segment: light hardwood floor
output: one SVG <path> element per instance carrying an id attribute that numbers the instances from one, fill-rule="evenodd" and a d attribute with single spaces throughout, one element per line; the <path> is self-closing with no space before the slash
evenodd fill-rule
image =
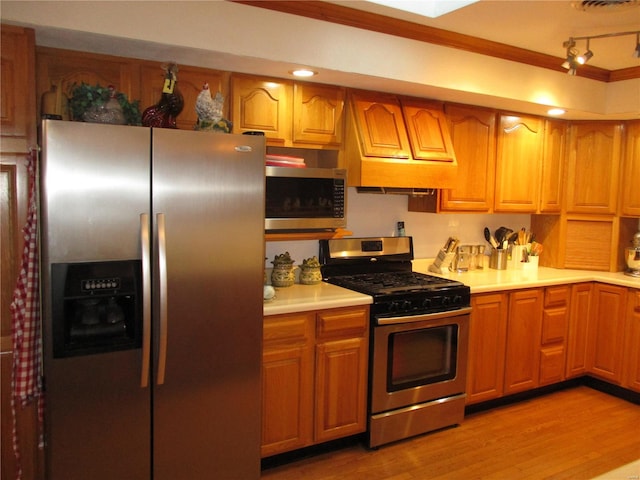
<path id="1" fill-rule="evenodd" d="M 421 480 L 494 479 L 498 480 L 551 479 L 590 479 L 640 459 L 640 406 L 584 386 L 579 386 L 520 402 L 469 415 L 460 426 L 435 432 L 382 447 L 378 450 L 369 450 L 359 443 L 262 471 L 262 480 L 347 480 L 352 479 L 383 480 Z M 639 470 L 635 476 L 623 480 L 639 480 Z"/>

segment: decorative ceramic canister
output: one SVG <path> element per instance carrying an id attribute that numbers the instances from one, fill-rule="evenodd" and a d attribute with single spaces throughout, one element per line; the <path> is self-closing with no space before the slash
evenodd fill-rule
<path id="1" fill-rule="evenodd" d="M 288 287 L 294 284 L 295 280 L 294 265 L 294 260 L 291 259 L 289 252 L 285 252 L 284 254 L 276 255 L 274 259 L 271 263 L 274 265 L 271 276 L 272 285 L 276 287 Z"/>
<path id="2" fill-rule="evenodd" d="M 300 268 L 300 283 L 307 285 L 312 285 L 320 283 L 322 280 L 322 276 L 320 268 L 320 264 L 316 256 L 312 257 L 304 260 Z"/>

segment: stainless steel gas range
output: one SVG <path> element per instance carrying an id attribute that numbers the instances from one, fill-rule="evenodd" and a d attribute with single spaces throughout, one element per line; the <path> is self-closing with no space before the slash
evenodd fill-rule
<path id="1" fill-rule="evenodd" d="M 459 282 L 412 271 L 413 246 L 412 237 L 369 237 L 320 240 L 320 257 L 324 281 L 372 296 L 369 376 L 368 429 L 368 446 L 374 447 L 460 423 L 464 416 L 470 309 L 470 288 Z"/>

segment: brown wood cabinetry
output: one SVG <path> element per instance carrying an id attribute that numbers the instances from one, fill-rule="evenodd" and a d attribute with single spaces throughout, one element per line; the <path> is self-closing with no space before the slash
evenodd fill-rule
<path id="1" fill-rule="evenodd" d="M 198 121 L 198 117 L 195 108 L 196 100 L 206 82 L 209 86 L 209 90 L 214 98 L 218 91 L 227 99 L 228 95 L 228 74 L 208 69 L 179 65 L 177 86 L 184 99 L 184 108 L 175 121 L 178 129 L 193 130 Z M 160 64 L 153 62 L 145 62 L 140 64 L 140 88 L 141 112 L 148 107 L 154 105 L 161 99 L 165 73 Z M 223 112 L 224 118 L 229 118 L 228 101 L 225 101 Z"/>
<path id="2" fill-rule="evenodd" d="M 438 103 L 420 99 L 401 98 L 401 105 L 414 160 L 455 162 L 455 155 L 442 105 Z"/>
<path id="3" fill-rule="evenodd" d="M 591 298 L 593 286 L 592 283 L 579 283 L 571 286 L 571 295 L 568 332 L 567 339 L 566 377 L 569 378 L 583 375 L 587 373 L 588 365 L 588 347 L 587 334 L 591 309 Z"/>
<path id="4" fill-rule="evenodd" d="M 366 429 L 366 402 L 368 347 L 368 307 L 347 307 L 313 312 L 287 314 L 264 317 L 263 366 L 262 457 L 268 456 L 362 432 Z"/>
<path id="5" fill-rule="evenodd" d="M 27 171 L 27 155 L 37 145 L 36 132 L 35 60 L 35 34 L 32 29 L 2 24 L 0 32 L 2 48 L 0 69 L 2 80 L 0 123 L 0 242 L 2 246 L 0 276 L 0 468 L 2 480 L 17 478 L 18 467 L 13 450 L 12 429 L 14 421 L 11 405 L 11 374 L 13 361 L 12 326 L 10 307 L 22 256 L 23 244 L 22 230 L 27 217 L 29 181 Z M 27 480 L 42 478 L 41 452 L 38 448 L 37 410 L 34 403 L 24 408 L 17 406 L 16 425 L 21 457 L 22 479 Z"/>
<path id="6" fill-rule="evenodd" d="M 624 375 L 624 386 L 633 390 L 640 392 L 640 290 L 636 289 L 629 289 L 628 293 L 626 313 L 625 355 L 625 359 L 623 371 Z"/>
<path id="7" fill-rule="evenodd" d="M 580 122 L 572 125 L 570 131 L 567 179 L 566 212 L 571 213 L 605 214 L 612 215 L 616 212 L 620 166 L 622 124 L 613 122 Z"/>
<path id="8" fill-rule="evenodd" d="M 329 148 L 338 149 L 342 143 L 344 128 L 345 89 L 341 87 L 315 84 L 237 74 L 232 74 L 231 82 L 233 133 L 240 133 L 251 131 L 263 131 L 269 146 Z"/>
<path id="9" fill-rule="evenodd" d="M 265 317 L 263 335 L 263 354 L 262 381 L 263 385 L 262 412 L 262 438 L 261 455 L 266 456 L 310 445 L 313 441 L 313 397 L 314 313 L 302 313 L 277 316 Z"/>
<path id="10" fill-rule="evenodd" d="M 306 144 L 325 145 L 339 147 L 343 141 L 344 126 L 345 88 L 300 82 L 294 82 L 293 109 L 293 143 L 298 144 Z"/>
<path id="11" fill-rule="evenodd" d="M 504 393 L 509 394 L 531 389 L 538 386 L 540 358 L 540 345 L 543 303 L 543 289 L 525 289 L 510 293 L 508 320 L 507 324 Z"/>
<path id="12" fill-rule="evenodd" d="M 597 283 L 593 287 L 591 316 L 588 328 L 588 370 L 590 374 L 612 383 L 622 384 L 622 366 L 624 351 L 626 300 L 627 289 L 623 287 Z"/>
<path id="13" fill-rule="evenodd" d="M 316 398 L 315 431 L 314 440 L 318 443 L 366 431 L 366 421 L 368 354 L 368 308 L 353 308 L 322 311 L 317 314 L 316 336 Z"/>
<path id="14" fill-rule="evenodd" d="M 394 95 L 374 92 L 352 91 L 350 96 L 343 156 L 350 186 L 436 189 L 450 187 L 456 182 L 457 164 L 453 155 L 446 124 L 440 107 L 429 101 L 398 97 Z M 402 101 L 407 105 L 404 114 Z M 404 115 L 409 117 L 410 128 Z"/>
<path id="15" fill-rule="evenodd" d="M 640 120 L 628 122 L 626 126 L 626 136 L 621 179 L 621 202 L 620 211 L 621 215 L 629 216 L 640 217 L 640 188 L 638 188 L 638 179 L 640 179 Z"/>
<path id="16" fill-rule="evenodd" d="M 233 133 L 243 133 L 247 131 L 263 131 L 268 143 L 284 145 L 292 140 L 291 104 L 293 89 L 293 82 L 280 79 L 270 79 L 244 75 L 233 75 L 231 79 Z"/>
<path id="17" fill-rule="evenodd" d="M 467 383 L 467 404 L 476 403 L 500 397 L 503 393 L 504 384 L 505 355 L 508 306 L 508 295 L 504 293 L 474 294 L 471 300 L 472 309 L 470 322 L 469 351 Z"/>
<path id="18" fill-rule="evenodd" d="M 458 164 L 458 176 L 454 187 L 450 189 L 443 189 L 440 193 L 440 211 L 461 211 L 488 212 L 492 210 L 493 204 L 493 187 L 495 179 L 495 157 L 496 115 L 494 111 L 479 108 L 456 105 L 446 105 L 445 109 L 454 148 Z"/>
<path id="19" fill-rule="evenodd" d="M 544 119 L 537 117 L 521 116 L 500 114 L 497 144 L 495 193 L 494 208 L 495 212 L 535 212 L 538 208 L 544 138 Z"/>
<path id="20" fill-rule="evenodd" d="M 560 213 L 562 206 L 564 187 L 564 168 L 566 156 L 568 129 L 568 125 L 565 121 L 550 120 L 546 120 L 545 129 L 544 155 L 542 161 L 542 180 L 539 186 L 540 191 L 539 212 L 544 213 Z"/>
<path id="21" fill-rule="evenodd" d="M 571 290 L 569 286 L 564 285 L 544 288 L 544 307 L 542 315 L 541 342 L 539 377 L 539 385 L 545 385 L 562 381 L 565 377 L 566 346 L 569 318 Z"/>

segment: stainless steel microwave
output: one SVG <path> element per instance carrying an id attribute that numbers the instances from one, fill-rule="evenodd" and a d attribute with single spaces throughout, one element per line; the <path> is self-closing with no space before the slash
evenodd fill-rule
<path id="1" fill-rule="evenodd" d="M 346 169 L 306 168 L 282 167 L 266 166 L 265 214 L 265 231 L 333 230 L 346 227 Z"/>

